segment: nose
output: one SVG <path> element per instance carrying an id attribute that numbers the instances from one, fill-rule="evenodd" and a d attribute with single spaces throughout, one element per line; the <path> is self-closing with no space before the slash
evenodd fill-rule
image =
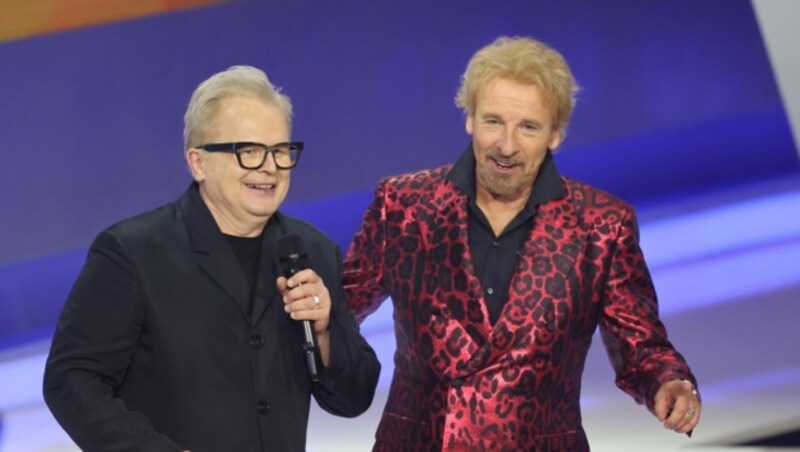
<path id="1" fill-rule="evenodd" d="M 503 156 L 512 156 L 517 152 L 518 148 L 518 143 L 513 128 L 506 127 L 503 131 L 498 144 L 498 148 Z"/>
<path id="2" fill-rule="evenodd" d="M 260 171 L 264 171 L 270 173 L 277 172 L 277 167 L 275 153 L 273 152 L 267 152 L 265 156 L 264 162 L 262 164 L 258 169 Z"/>

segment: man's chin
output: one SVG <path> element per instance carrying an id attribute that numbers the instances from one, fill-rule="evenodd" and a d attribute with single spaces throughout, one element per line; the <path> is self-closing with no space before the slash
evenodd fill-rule
<path id="1" fill-rule="evenodd" d="M 493 177 L 486 181 L 486 189 L 493 195 L 499 197 L 507 197 L 512 196 L 516 193 L 520 192 L 518 184 L 511 180 L 506 178 Z"/>
<path id="2" fill-rule="evenodd" d="M 270 206 L 268 207 L 262 206 L 252 208 L 248 209 L 249 214 L 256 218 L 263 219 L 265 221 L 272 217 L 278 209 L 277 206 Z"/>

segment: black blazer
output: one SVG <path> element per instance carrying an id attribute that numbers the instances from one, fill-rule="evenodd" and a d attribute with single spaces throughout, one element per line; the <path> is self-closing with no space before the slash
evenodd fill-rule
<path id="1" fill-rule="evenodd" d="M 330 364 L 319 383 L 311 383 L 301 351 L 301 334 L 297 323 L 286 314 L 273 278 L 260 277 L 255 293 L 261 309 L 248 316 L 249 287 L 239 263 L 193 184 L 178 201 L 122 222 L 100 233 L 92 245 L 85 265 L 68 298 L 56 330 L 44 375 L 44 397 L 58 422 L 82 449 L 102 451 L 132 450 L 153 451 L 189 449 L 193 451 L 291 451 L 304 449 L 311 393 L 322 408 L 334 414 L 349 417 L 361 414 L 371 405 L 380 369 L 376 356 L 360 334 L 342 296 L 340 248 L 320 231 L 301 220 L 277 213 L 270 220 L 263 238 L 261 265 L 273 265 L 272 275 L 280 275 L 275 244 L 281 234 L 289 232 L 301 235 L 313 269 L 323 278 L 332 298 L 330 329 L 331 347 Z"/>

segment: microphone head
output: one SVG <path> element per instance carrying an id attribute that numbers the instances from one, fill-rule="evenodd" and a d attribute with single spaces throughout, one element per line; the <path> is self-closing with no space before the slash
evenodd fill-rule
<path id="1" fill-rule="evenodd" d="M 287 258 L 292 255 L 305 254 L 301 237 L 298 234 L 286 234 L 280 237 L 278 241 L 278 246 L 279 256 L 282 258 Z"/>
<path id="2" fill-rule="evenodd" d="M 278 239 L 278 254 L 280 263 L 284 276 L 289 277 L 301 270 L 308 267 L 307 257 L 301 237 L 296 234 L 285 234 Z"/>

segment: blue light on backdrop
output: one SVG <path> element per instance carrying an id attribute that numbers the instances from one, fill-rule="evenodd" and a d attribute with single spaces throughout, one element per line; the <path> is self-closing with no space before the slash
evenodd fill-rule
<path id="1" fill-rule="evenodd" d="M 547 1 L 513 0 L 490 5 L 476 0 L 458 2 L 286 2 L 244 0 L 2 43 L 3 81 L 0 85 L 0 128 L 5 149 L 0 179 L 0 357 L 28 344 L 46 344 L 91 239 L 102 229 L 126 217 L 173 200 L 185 190 L 190 179 L 182 157 L 182 117 L 192 89 L 210 74 L 239 63 L 260 66 L 295 102 L 294 138 L 305 141 L 307 150 L 293 180 L 285 211 L 315 223 L 346 249 L 380 177 L 453 162 L 468 143 L 463 116 L 452 103 L 459 77 L 472 53 L 500 35 L 533 35 L 563 52 L 582 87 L 568 137 L 555 159 L 561 173 L 589 182 L 633 203 L 642 215 L 642 241 L 661 299 L 662 311 L 669 316 L 800 286 L 800 164 L 795 143 L 751 4 L 748 0 Z M 14 369 L 0 364 L 0 381 L 15 381 L 15 391 L 0 391 L 0 413 L 40 402 L 38 375 L 44 356 L 25 356 Z M 716 382 L 707 393 L 711 400 L 736 390 L 797 381 L 800 362 L 789 362 L 784 369 L 751 370 Z M 384 308 L 363 326 L 376 347 L 391 347 L 391 311 Z M 384 363 L 383 386 L 387 384 L 392 363 Z"/>

